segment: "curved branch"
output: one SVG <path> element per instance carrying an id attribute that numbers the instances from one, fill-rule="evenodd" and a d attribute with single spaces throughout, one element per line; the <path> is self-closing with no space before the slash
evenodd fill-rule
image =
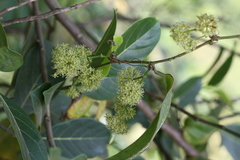
<path id="1" fill-rule="evenodd" d="M 95 45 L 92 41 L 90 41 L 88 37 L 80 31 L 76 24 L 75 24 L 64 14 L 57 14 L 55 15 L 58 20 L 70 33 L 79 44 L 83 44 L 87 46 L 88 48 L 95 49 L 96 46 Z M 52 10 L 55 10 L 60 7 L 58 3 L 54 0 L 45 0 L 45 1 Z M 85 3 L 77 4 L 82 6 L 95 2 L 100 0 L 91 0 L 84 2 Z"/>
<path id="2" fill-rule="evenodd" d="M 36 0 L 28 0 L 30 1 L 26 1 L 22 3 L 21 3 L 18 5 L 8 8 L 4 9 L 5 10 L 0 11 L 0 15 L 4 14 L 5 13 L 18 8 L 22 6 L 28 4 L 26 3 L 30 3 Z"/>
<path id="3" fill-rule="evenodd" d="M 23 17 L 24 18 L 18 18 L 3 22 L 2 23 L 3 26 L 7 26 L 9 25 L 23 22 L 32 21 L 39 19 L 45 19 L 51 16 L 61 13 L 66 12 L 72 10 L 74 10 L 83 6 L 85 6 L 92 3 L 99 1 L 101 0 L 88 0 L 88 1 L 78 4 L 68 7 L 62 8 L 57 8 L 53 10 L 43 14 L 39 15 Z"/>
<path id="4" fill-rule="evenodd" d="M 200 153 L 199 153 L 189 144 L 184 140 L 180 132 L 165 122 L 164 123 L 161 128 L 163 130 L 171 136 L 175 141 L 178 144 L 183 148 L 187 155 L 191 156 L 192 157 L 201 157 Z M 137 103 L 137 107 L 144 112 L 145 115 L 151 120 L 153 120 L 155 118 L 155 114 L 154 113 L 150 107 L 146 102 L 142 101 L 138 104 Z"/>

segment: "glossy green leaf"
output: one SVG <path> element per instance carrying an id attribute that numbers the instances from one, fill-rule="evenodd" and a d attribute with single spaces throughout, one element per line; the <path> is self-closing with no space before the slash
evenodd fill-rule
<path id="1" fill-rule="evenodd" d="M 26 113 L 16 104 L 12 101 L 6 97 L 2 95 L 0 95 L 0 100 L 7 115 L 16 136 L 18 140 L 21 150 L 22 156 L 24 160 L 39 159 L 48 159 L 47 155 L 47 151 L 44 143 L 38 131 L 32 121 Z"/>
<path id="2" fill-rule="evenodd" d="M 23 63 L 23 59 L 21 55 L 18 53 L 10 49 L 7 43 L 7 41 L 5 31 L 1 23 L 0 24 L 0 71 L 8 72 L 13 71 L 14 71 L 21 67 Z"/>
<path id="3" fill-rule="evenodd" d="M 78 118 L 80 119 L 75 119 L 60 123 L 52 127 L 54 139 L 55 142 L 57 147 L 61 148 L 63 157 L 72 158 L 81 154 L 85 154 L 86 155 L 90 158 L 97 156 L 101 154 L 106 150 L 106 146 L 109 142 L 111 135 L 109 130 L 101 123 L 91 118 Z M 46 139 L 46 136 L 42 138 Z"/>
<path id="4" fill-rule="evenodd" d="M 102 55 L 107 57 L 101 58 L 93 58 L 92 61 L 91 66 L 93 67 L 97 67 L 105 63 L 109 62 L 108 58 L 107 58 L 110 54 L 111 53 L 111 49 L 112 45 L 110 41 L 113 41 L 113 37 L 115 33 L 117 22 L 117 17 L 116 10 L 114 10 L 114 16 L 112 21 L 104 35 L 102 39 L 98 45 L 98 46 L 94 52 L 94 56 L 98 56 Z M 108 74 L 111 65 L 109 64 L 110 65 L 106 65 L 99 68 L 97 69 L 101 69 L 104 77 Z"/>
<path id="5" fill-rule="evenodd" d="M 155 18 L 149 17 L 137 21 L 122 35 L 123 39 L 123 42 L 118 49 L 116 53 L 117 53 L 119 59 L 124 60 L 130 60 L 134 59 L 134 58 L 143 60 L 144 59 L 149 55 L 158 42 L 160 38 L 160 32 L 161 32 L 159 23 Z"/>
<path id="6" fill-rule="evenodd" d="M 133 143 L 129 146 L 115 155 L 107 159 L 108 160 L 122 160 L 131 159 L 136 157 L 147 149 L 150 143 L 157 133 L 161 127 L 165 120 L 167 118 L 171 103 L 172 97 L 172 91 L 171 93 L 173 83 L 174 81 L 171 75 L 166 75 L 163 77 L 169 86 L 166 87 L 170 90 L 167 91 L 167 94 L 163 102 L 160 110 L 157 114 L 151 125 L 149 127 L 143 134 L 140 138 L 139 138 Z"/>
<path id="7" fill-rule="evenodd" d="M 82 93 L 93 99 L 100 100 L 107 100 L 112 98 L 116 96 L 117 94 L 117 90 L 118 84 L 116 82 L 116 78 L 114 77 L 106 77 L 108 78 L 104 78 L 101 83 L 100 87 L 96 90 L 89 92 L 84 92 Z"/>
<path id="8" fill-rule="evenodd" d="M 209 85 L 216 85 L 222 81 L 226 74 L 227 74 L 230 67 L 232 63 L 233 57 L 235 53 L 235 49 L 233 49 L 230 55 L 222 65 L 216 72 L 211 79 L 208 84 Z"/>
<path id="9" fill-rule="evenodd" d="M 195 120 L 191 118 L 187 118 L 185 121 L 184 126 L 184 131 L 183 135 L 185 140 L 186 140 L 191 144 L 195 145 L 199 145 L 206 144 L 212 134 L 217 130 L 216 128 L 206 124 L 196 121 Z M 214 123 L 218 123 L 218 121 L 216 118 L 209 116 L 201 116 L 197 115 L 195 116 L 200 117 L 206 120 Z"/>
<path id="10" fill-rule="evenodd" d="M 16 80 L 15 86 L 14 101 L 28 113 L 33 111 L 31 98 L 30 97 L 29 92 L 33 90 L 38 86 L 42 84 L 42 79 L 40 65 L 39 48 L 36 43 L 29 51 L 24 58 L 24 63 L 22 67 L 19 70 Z M 52 45 L 50 43 L 46 42 L 45 41 L 46 60 L 48 73 L 48 77 L 51 83 L 51 84 L 55 84 L 58 82 L 64 80 L 61 78 L 53 78 L 52 75 L 54 74 L 55 70 L 52 69 L 53 63 L 52 65 L 51 58 L 51 53 L 53 49 Z"/>
<path id="11" fill-rule="evenodd" d="M 222 54 L 224 50 L 224 48 L 222 47 L 220 47 L 220 50 L 218 55 L 214 62 L 211 66 L 203 76 L 206 76 L 214 67 L 216 65 L 223 54 Z"/>
<path id="12" fill-rule="evenodd" d="M 176 98 L 177 96 L 180 100 L 178 104 L 179 106 L 183 107 L 191 103 L 195 102 L 195 99 L 199 92 L 202 86 L 202 78 L 200 77 L 194 77 L 181 84 L 174 93 L 174 97 Z"/>
<path id="13" fill-rule="evenodd" d="M 63 83 L 64 82 L 60 82 L 56 84 L 51 87 L 43 92 L 44 99 L 45 105 L 49 105 L 51 101 L 53 96 L 56 91 Z"/>
<path id="14" fill-rule="evenodd" d="M 36 116 L 38 125 L 41 126 L 45 112 L 46 108 L 44 101 L 44 99 L 43 92 L 51 87 L 51 84 L 47 82 L 48 83 L 44 83 L 39 86 L 35 89 L 29 93 L 31 97 L 33 106 L 34 113 Z"/>
<path id="15" fill-rule="evenodd" d="M 222 131 L 221 130 L 222 144 L 223 145 L 224 145 L 233 158 L 235 160 L 239 159 L 240 142 L 240 141 L 239 137 L 236 137 L 226 132 Z M 225 127 L 234 131 L 238 133 L 240 133 L 240 125 L 238 124 L 231 124 L 233 125 L 225 126 Z"/>
<path id="16" fill-rule="evenodd" d="M 68 107 L 71 103 L 72 99 L 64 94 L 60 92 L 56 94 L 51 101 L 50 106 L 51 113 L 51 117 L 52 125 L 54 125 L 58 123 L 62 123 L 61 118 L 66 111 L 67 111 Z"/>
<path id="17" fill-rule="evenodd" d="M 122 34 L 123 42 L 119 47 L 116 52 L 117 58 L 123 60 L 142 60 L 146 58 L 151 52 L 154 48 L 158 42 L 160 38 L 161 30 L 159 23 L 155 18 L 149 17 L 136 21 L 123 35 Z M 108 77 L 114 76 L 126 66 L 126 64 L 112 64 L 111 67 Z"/>
<path id="18" fill-rule="evenodd" d="M 115 44 L 112 44 L 111 48 L 111 52 L 115 52 L 123 42 L 123 40 L 122 36 L 114 36 L 113 40 L 114 38 L 113 42 L 114 41 L 113 43 Z"/>

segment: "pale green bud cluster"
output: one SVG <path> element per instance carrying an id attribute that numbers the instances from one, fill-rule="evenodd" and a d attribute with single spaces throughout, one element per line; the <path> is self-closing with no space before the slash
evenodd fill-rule
<path id="1" fill-rule="evenodd" d="M 67 93 L 70 97 L 74 98 L 79 95 L 80 92 L 87 91 L 91 91 L 98 88 L 100 85 L 102 78 L 102 72 L 93 68 L 90 66 L 91 60 L 89 57 L 94 53 L 89 49 L 81 45 L 78 45 L 74 47 L 71 47 L 67 44 L 60 44 L 53 50 L 52 55 L 53 60 L 52 61 L 54 64 L 53 68 L 57 70 L 56 71 L 53 76 L 54 77 L 60 76 L 69 78 L 73 78 L 73 82 L 72 86 L 68 89 Z M 75 86 L 77 85 L 81 87 L 79 87 Z"/>
<path id="2" fill-rule="evenodd" d="M 202 16 L 197 16 L 199 20 L 197 22 L 196 20 L 195 26 L 196 30 L 200 31 L 205 37 L 210 37 L 208 36 L 216 35 L 218 33 L 217 26 L 218 19 L 212 15 L 209 15 L 205 13 L 205 14 L 200 15 Z"/>
<path id="3" fill-rule="evenodd" d="M 190 31 L 191 26 L 187 24 L 184 22 L 180 22 L 172 26 L 170 31 L 171 33 L 171 35 L 170 35 L 177 44 L 182 47 L 187 51 L 191 51 L 195 49 L 197 45 L 197 41 L 196 41 L 191 37 L 190 33 L 189 29 Z"/>
<path id="4" fill-rule="evenodd" d="M 119 85 L 118 92 L 117 101 L 115 105 L 114 104 L 115 115 L 106 115 L 106 119 L 108 124 L 108 128 L 112 130 L 114 132 L 118 134 L 123 134 L 128 132 L 126 122 L 127 120 L 132 119 L 136 112 L 133 106 L 138 103 L 141 99 L 143 95 L 144 91 L 143 88 L 142 75 L 140 71 L 133 68 L 126 68 L 118 74 L 117 81 Z"/>
<path id="5" fill-rule="evenodd" d="M 214 15 L 209 15 L 205 13 L 204 15 L 198 16 L 198 21 L 195 22 L 195 27 L 193 28 L 188 24 L 184 22 L 179 22 L 172 26 L 170 30 L 171 34 L 172 35 L 170 35 L 177 44 L 182 47 L 188 52 L 192 51 L 196 48 L 197 44 L 197 39 L 193 39 L 191 35 L 191 32 L 195 31 L 199 31 L 205 37 L 207 37 L 218 34 L 217 25 L 218 19 L 213 16 Z"/>

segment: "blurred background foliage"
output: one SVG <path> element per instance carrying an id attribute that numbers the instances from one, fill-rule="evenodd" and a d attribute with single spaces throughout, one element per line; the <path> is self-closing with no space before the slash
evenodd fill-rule
<path id="1" fill-rule="evenodd" d="M 184 51 L 176 45 L 174 41 L 170 38 L 169 27 L 175 23 L 180 21 L 184 21 L 193 24 L 196 19 L 196 16 L 205 13 L 212 14 L 219 18 L 219 36 L 239 34 L 240 25 L 239 20 L 240 14 L 239 10 L 240 2 L 235 0 L 223 1 L 181 0 L 157 0 L 153 1 L 145 0 L 138 1 L 134 0 L 103 0 L 101 1 L 66 13 L 70 19 L 86 32 L 87 35 L 97 43 L 103 35 L 113 15 L 113 9 L 118 9 L 118 23 L 116 32 L 116 36 L 120 35 L 135 21 L 141 18 L 149 17 L 155 17 L 160 21 L 161 29 L 161 38 L 157 46 L 149 56 L 147 60 L 156 60 L 174 56 Z M 167 62 L 156 65 L 157 69 L 163 72 L 172 74 L 175 80 L 175 92 L 182 83 L 194 77 L 204 75 L 218 55 L 220 46 L 224 47 L 224 52 L 219 62 L 207 76 L 203 77 L 201 89 L 196 98 L 197 102 L 192 105 L 185 106 L 185 109 L 194 114 L 206 115 L 210 115 L 219 108 L 220 104 L 223 105 L 216 117 L 223 117 L 230 114 L 240 112 L 240 87 L 239 83 L 240 77 L 239 71 L 240 65 L 240 49 L 238 41 L 234 39 L 232 40 L 222 40 L 215 44 L 201 48 L 183 57 Z M 237 156 L 240 157 L 240 153 L 229 151 L 231 146 L 235 145 L 240 150 L 240 146 L 225 137 L 220 132 L 216 132 L 211 128 L 206 130 L 211 136 L 207 137 L 205 145 L 197 147 L 206 149 L 205 153 L 209 159 L 226 159 L 230 160 Z M 75 44 L 74 39 L 62 25 L 52 17 L 41 21 L 44 32 L 44 38 L 48 40 L 54 46 L 60 43 L 64 43 Z M 129 122 L 135 125 L 132 125 L 130 133 L 126 135 L 116 135 L 113 145 L 109 145 L 109 153 L 113 154 L 129 145 L 143 133 L 148 123 L 144 118 L 143 112 L 139 112 L 134 121 L 142 122 L 140 123 Z M 9 44 L 13 50 L 21 52 L 29 30 L 29 23 L 20 23 L 5 27 Z M 236 42 L 236 50 L 231 67 L 223 80 L 218 85 L 209 87 L 207 84 L 213 75 L 230 54 L 233 47 Z M 187 116 L 172 109 L 167 122 L 185 130 L 192 125 L 190 120 L 186 121 Z M 161 142 L 167 151 L 176 159 L 182 159 L 182 155 L 183 151 L 175 144 L 170 139 L 168 135 L 163 132 Z M 30 15 L 32 10 L 27 5 L 4 14 L 1 21 L 5 21 Z M 150 147 L 142 155 L 145 159 L 154 160 L 162 159 L 158 151 L 156 146 L 153 142 Z M 0 92 L 4 94 L 8 88 L 4 84 L 10 85 L 13 73 L 6 73 L 0 72 Z M 239 116 L 225 119 L 218 121 L 224 125 L 235 124 L 238 129 L 240 125 Z M 18 0 L 0 0 L 1 10 L 18 4 Z M 57 0 L 62 7 L 66 7 L 78 3 L 83 2 L 83 0 Z M 40 6 L 40 10 L 42 13 L 50 11 L 43 0 L 39 0 Z M 225 96 L 232 102 L 232 106 L 227 105 L 223 98 Z M 156 106 L 156 102 L 151 102 L 152 106 Z M 1 113 L 0 120 L 5 118 Z M 177 103 L 179 99 L 177 98 L 173 101 Z M 221 92 L 225 94 L 218 94 Z M 190 133 L 183 133 L 186 135 Z"/>

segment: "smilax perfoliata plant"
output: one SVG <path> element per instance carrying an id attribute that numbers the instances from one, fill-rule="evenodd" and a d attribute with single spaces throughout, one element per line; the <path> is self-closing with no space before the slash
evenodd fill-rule
<path id="1" fill-rule="evenodd" d="M 90 64 L 92 59 L 88 57 L 94 53 L 92 51 L 84 46 L 80 45 L 74 46 L 76 47 L 71 47 L 67 44 L 60 44 L 53 50 L 52 55 L 53 60 L 52 61 L 54 64 L 53 68 L 57 70 L 56 71 L 53 76 L 56 77 L 60 76 L 73 79 L 72 86 L 68 89 L 67 93 L 70 97 L 74 98 L 79 95 L 80 92 L 87 91 L 91 91 L 97 89 L 100 85 L 103 75 L 102 77 L 102 72 L 91 67 Z"/>
<path id="2" fill-rule="evenodd" d="M 214 15 L 209 15 L 205 13 L 200 16 L 196 16 L 198 17 L 198 19 L 195 23 L 195 26 L 193 27 L 190 25 L 184 22 L 179 22 L 172 26 L 170 30 L 171 34 L 172 35 L 170 35 L 177 44 L 182 47 L 188 52 L 190 52 L 196 49 L 197 44 L 197 40 L 202 37 L 206 37 L 204 38 L 210 37 L 214 35 L 217 35 L 218 33 L 217 25 L 218 19 L 213 16 Z M 201 32 L 202 36 L 201 37 L 193 38 L 191 34 L 191 33 L 195 31 Z"/>
<path id="3" fill-rule="evenodd" d="M 132 118 L 136 113 L 134 106 L 136 104 L 140 101 L 142 97 L 144 92 L 143 88 L 142 75 L 140 71 L 134 68 L 126 68 L 118 74 L 117 79 L 118 85 L 119 85 L 117 93 L 118 93 L 117 98 L 117 100 L 114 106 L 115 114 L 116 115 L 111 115 L 107 114 L 106 117 L 107 125 L 109 129 L 118 134 L 124 134 L 128 132 L 127 128 L 126 121 Z"/>

